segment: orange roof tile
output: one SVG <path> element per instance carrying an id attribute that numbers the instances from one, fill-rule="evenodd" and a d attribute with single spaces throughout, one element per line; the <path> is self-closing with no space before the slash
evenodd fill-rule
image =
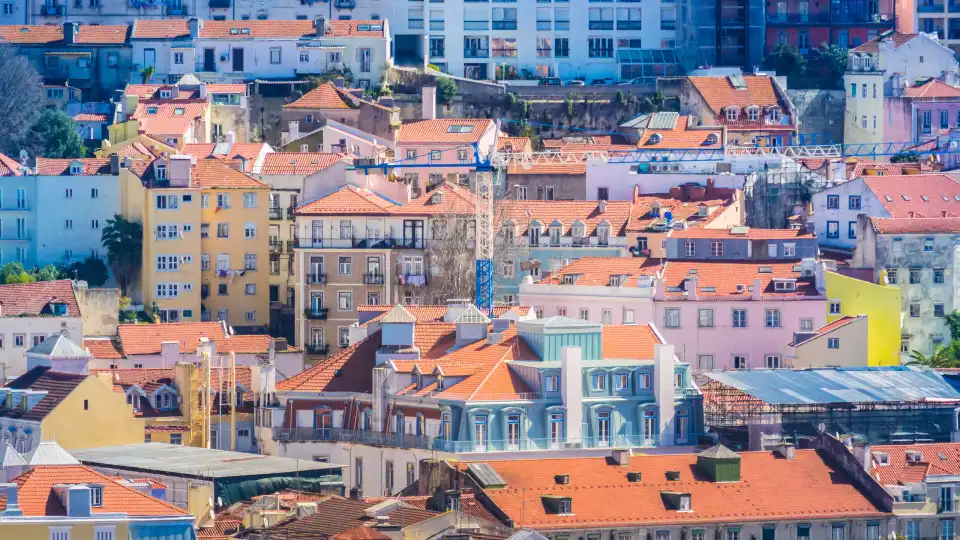
<path id="1" fill-rule="evenodd" d="M 268 189 L 268 185 L 244 173 L 239 171 L 222 160 L 215 158 L 198 159 L 191 172 L 192 176 L 191 180 L 193 187 L 205 188 L 250 189 Z"/>
<path id="2" fill-rule="evenodd" d="M 54 303 L 62 303 L 67 305 L 67 315 L 73 317 L 77 317 L 81 315 L 71 280 L 56 280 L 17 284 L 0 285 L 0 317 L 38 316 L 45 313 L 50 314 L 49 304 Z"/>
<path id="3" fill-rule="evenodd" d="M 16 160 L 4 154 L 0 153 L 0 176 L 22 176 L 21 170 L 21 164 Z"/>
<path id="4" fill-rule="evenodd" d="M 305 153 L 287 152 L 273 152 L 267 154 L 260 171 L 261 175 L 309 175 L 339 163 L 349 161 L 345 154 L 333 153 L 309 152 Z"/>
<path id="5" fill-rule="evenodd" d="M 218 322 L 185 322 L 183 323 L 168 323 L 148 325 L 122 324 L 118 326 L 118 334 L 122 351 L 127 355 L 160 354 L 161 350 L 161 342 L 178 341 L 180 353 L 194 354 L 202 337 L 215 341 L 216 351 L 223 352 L 231 351 L 243 354 L 259 354 L 268 352 L 269 343 L 273 338 L 267 335 L 234 335 L 227 337 Z"/>
<path id="6" fill-rule="evenodd" d="M 404 305 L 403 307 L 412 315 L 416 318 L 416 323 L 435 322 L 443 322 L 446 315 L 448 307 L 444 305 Z M 358 312 L 376 312 L 378 315 L 366 322 L 368 323 L 377 322 L 393 307 L 389 305 L 357 305 Z M 515 311 L 520 315 L 527 315 L 531 308 L 528 306 L 508 306 L 498 305 L 494 307 L 494 317 L 499 317 L 508 312 Z"/>
<path id="7" fill-rule="evenodd" d="M 175 368 L 122 368 L 120 369 L 92 369 L 91 374 L 108 374 L 112 377 L 114 384 L 127 387 L 133 384 L 142 388 L 151 384 L 158 385 L 166 384 L 172 386 L 175 378 Z M 250 390 L 252 382 L 252 371 L 250 366 L 236 366 L 235 375 L 238 384 Z M 216 388 L 225 385 L 229 386 L 229 370 L 211 369 L 211 387 Z M 216 351 L 226 352 L 218 346 Z"/>
<path id="8" fill-rule="evenodd" d="M 6 42 L 20 44 L 46 44 L 64 41 L 63 25 L 0 25 L 0 42 Z M 74 43 L 79 45 L 86 44 L 115 44 L 120 45 L 126 42 L 129 25 L 101 25 L 79 24 L 75 35 Z"/>
<path id="9" fill-rule="evenodd" d="M 674 126 L 668 129 L 647 128 L 638 142 L 637 147 L 645 149 L 702 149 L 723 148 L 723 138 L 722 127 L 689 127 L 690 116 L 678 116 Z M 707 139 L 711 134 L 716 137 L 716 143 L 708 143 Z M 652 139 L 655 134 L 661 139 L 657 143 Z"/>
<path id="10" fill-rule="evenodd" d="M 58 159 L 36 158 L 36 170 L 38 175 L 45 176 L 61 176 L 70 175 L 70 168 L 73 163 L 79 162 L 82 166 L 82 175 L 110 175 L 110 158 L 88 158 Z"/>
<path id="11" fill-rule="evenodd" d="M 904 175 L 864 176 L 860 178 L 866 187 L 871 190 L 890 215 L 895 218 L 960 216 L 960 183 L 945 174 L 924 174 L 922 175 Z"/>
<path id="12" fill-rule="evenodd" d="M 925 234 L 930 233 L 953 234 L 960 232 L 960 217 L 942 217 L 938 218 L 870 218 L 870 222 L 874 231 L 881 234 Z"/>
<path id="13" fill-rule="evenodd" d="M 532 145 L 530 139 L 527 137 L 518 137 L 506 136 L 500 135 L 497 140 L 497 150 L 501 152 L 520 153 L 526 153 L 532 151 Z"/>
<path id="14" fill-rule="evenodd" d="M 298 215 L 388 215 L 397 204 L 369 190 L 351 185 L 345 185 L 329 195 L 302 205 L 295 210 Z"/>
<path id="15" fill-rule="evenodd" d="M 477 200 L 475 196 L 468 188 L 445 182 L 421 196 L 410 200 L 407 204 L 396 207 L 393 211 L 394 214 L 432 215 L 475 214 L 477 205 Z"/>
<path id="16" fill-rule="evenodd" d="M 884 40 L 888 39 L 892 40 L 895 48 L 899 48 L 918 36 L 918 34 L 907 34 L 895 31 L 891 31 L 883 34 L 852 49 L 851 52 L 870 53 L 875 53 L 879 52 L 879 43 Z"/>
<path id="17" fill-rule="evenodd" d="M 905 88 L 904 96 L 908 98 L 960 98 L 960 89 L 949 85 L 938 79 L 928 79 L 928 80 L 916 85 Z"/>
<path id="18" fill-rule="evenodd" d="M 200 38 L 209 39 L 226 39 L 235 40 L 265 38 L 296 39 L 316 37 L 316 31 L 313 20 L 248 20 L 244 21 L 232 20 L 219 21 L 206 19 L 202 21 L 202 25 L 200 29 Z M 348 21 L 327 21 L 324 36 L 341 38 L 358 37 L 384 37 L 384 20 L 350 20 Z M 359 30 L 360 25 L 378 26 L 380 30 Z"/>
<path id="19" fill-rule="evenodd" d="M 663 220 L 662 216 L 669 211 L 674 222 L 685 222 L 688 228 L 700 228 L 705 226 L 722 213 L 717 208 L 726 208 L 732 205 L 734 189 L 715 188 L 711 196 L 718 197 L 710 200 L 689 201 L 675 198 L 668 194 L 662 195 L 655 194 L 636 196 L 630 209 L 630 218 L 625 230 L 632 232 L 640 232 Z M 714 210 L 703 216 L 699 215 L 701 207 Z M 651 211 L 655 205 L 660 208 L 656 216 Z"/>
<path id="20" fill-rule="evenodd" d="M 139 19 L 134 22 L 131 34 L 131 39 L 170 39 L 189 36 L 189 20 L 166 19 L 160 20 Z"/>
<path id="21" fill-rule="evenodd" d="M 487 119 L 435 119 L 433 120 L 415 120 L 403 123 L 397 136 L 397 145 L 448 144 L 467 144 L 477 142 L 482 138 L 484 134 L 494 127 L 494 121 Z M 454 131 L 454 126 L 466 126 L 461 130 Z M 466 128 L 471 128 L 467 132 Z"/>
<path id="22" fill-rule="evenodd" d="M 743 108 L 752 105 L 763 107 L 780 105 L 771 76 L 746 76 L 742 76 L 746 84 L 746 89 L 737 89 L 731 83 L 728 77 L 716 76 L 693 76 L 688 78 L 714 113 L 719 115 L 724 108 L 731 105 Z"/>
<path id="23" fill-rule="evenodd" d="M 512 165 L 508 166 L 508 175 L 538 175 L 542 174 L 547 175 L 586 175 L 586 163 L 567 163 L 549 164 L 535 163 L 528 168 L 518 165 Z"/>
<path id="24" fill-rule="evenodd" d="M 202 120 L 207 109 L 210 105 L 205 102 L 198 103 L 194 102 L 172 102 L 146 103 L 140 102 L 134 114 L 129 118 L 138 120 L 140 133 L 161 137 L 170 136 L 183 137 L 185 132 L 198 120 Z"/>
<path id="25" fill-rule="evenodd" d="M 663 343 L 649 324 L 634 325 L 604 325 L 602 329 L 602 354 L 604 359 L 654 359 L 655 345 Z"/>
<path id="26" fill-rule="evenodd" d="M 814 450 L 797 450 L 795 459 L 784 460 L 768 452 L 746 452 L 741 454 L 740 482 L 711 483 L 697 468 L 695 454 L 634 456 L 627 466 L 610 465 L 605 457 L 506 460 L 486 463 L 507 482 L 504 489 L 489 489 L 484 492 L 497 507 L 505 512 L 517 528 L 548 530 L 644 526 L 675 524 L 702 524 L 813 519 L 849 519 L 853 517 L 879 517 L 887 515 L 863 494 L 845 473 L 824 461 Z M 692 513 L 668 509 L 660 496 L 664 490 L 691 494 Z M 571 498 L 572 513 L 568 515 L 548 513 L 540 498 L 546 495 Z M 783 485 L 799 486 L 798 496 L 782 497 Z M 558 474 L 569 474 L 569 485 L 557 485 L 554 477 Z M 641 472 L 641 482 L 629 482 L 626 472 Z M 666 481 L 666 471 L 680 471 L 680 480 Z M 734 509 L 730 504 L 731 500 L 738 501 Z"/>
<path id="27" fill-rule="evenodd" d="M 531 222 L 538 220 L 544 229 L 556 220 L 563 224 L 561 235 L 568 235 L 575 221 L 579 220 L 584 223 L 586 236 L 595 235 L 597 225 L 604 221 L 610 223 L 610 236 L 622 236 L 630 217 L 631 205 L 630 201 L 605 201 L 605 212 L 600 212 L 600 203 L 596 201 L 567 201 L 501 200 L 496 202 L 495 218 L 498 222 L 497 228 L 509 220 L 513 222 L 518 236 L 526 235 Z"/>
<path id="28" fill-rule="evenodd" d="M 124 357 L 118 341 L 112 338 L 85 338 L 83 341 L 83 347 L 88 350 L 93 357 L 97 359 L 120 359 Z"/>
<path id="29" fill-rule="evenodd" d="M 246 95 L 248 89 L 247 85 L 242 83 L 234 84 L 225 83 L 221 84 L 213 83 L 207 83 L 206 87 L 208 95 L 217 94 L 241 94 Z"/>
<path id="30" fill-rule="evenodd" d="M 245 173 L 252 172 L 255 162 L 261 154 L 269 150 L 269 146 L 264 143 L 234 143 L 229 145 L 213 143 L 199 143 L 195 144 L 183 144 L 179 154 L 190 155 L 200 158 L 214 158 L 229 162 L 240 159 L 246 161 Z"/>
<path id="31" fill-rule="evenodd" d="M 11 481 L 18 485 L 18 504 L 24 515 L 29 517 L 46 516 L 66 516 L 66 510 L 53 490 L 53 485 L 66 484 L 95 484 L 103 486 L 102 506 L 91 506 L 91 511 L 94 515 L 106 513 L 123 513 L 133 516 L 153 516 L 190 517 L 187 512 L 171 504 L 142 493 L 90 468 L 79 465 L 65 465 L 61 466 L 38 466 Z M 0 505 L 6 508 L 6 498 L 4 494 L 0 498 Z"/>
<path id="32" fill-rule="evenodd" d="M 609 286 L 612 277 L 616 276 L 621 278 L 619 286 L 626 287 L 637 287 L 639 275 L 656 275 L 660 268 L 660 261 L 656 259 L 625 257 L 582 257 L 551 273 L 546 277 L 537 282 L 541 284 L 563 284 L 567 276 L 577 276 L 574 286 Z"/>
<path id="33" fill-rule="evenodd" d="M 733 300 L 750 299 L 755 280 L 759 279 L 761 292 L 764 297 L 814 297 L 819 295 L 814 284 L 803 278 L 798 264 L 775 261 L 735 261 L 721 262 L 697 260 L 672 260 L 667 262 L 661 275 L 666 289 L 665 294 L 668 299 L 683 296 L 683 287 L 687 278 L 693 276 L 697 278 L 697 293 L 700 297 L 711 300 Z M 796 280 L 796 291 L 774 291 L 774 278 Z M 770 272 L 759 272 L 768 268 Z M 671 292 L 670 287 L 679 289 Z M 737 287 L 742 285 L 742 290 L 738 291 Z"/>
<path id="34" fill-rule="evenodd" d="M 291 103 L 283 105 L 284 109 L 346 110 L 355 108 L 356 98 L 344 91 L 338 88 L 331 82 L 325 82 L 302 96 L 302 97 Z"/>
<path id="35" fill-rule="evenodd" d="M 929 444 L 880 445 L 870 446 L 871 457 L 870 471 L 882 485 L 891 485 L 921 482 L 929 474 L 960 474 L 960 443 L 931 443 Z M 906 455 L 908 451 L 918 452 L 922 455 L 920 463 L 907 462 Z M 878 453 L 885 453 L 888 457 L 888 465 L 880 465 L 874 456 Z M 937 471 L 930 471 L 931 465 L 936 465 Z"/>
<path id="36" fill-rule="evenodd" d="M 884 174 L 901 175 L 906 175 L 932 172 L 932 168 L 927 163 L 879 163 L 868 160 L 855 160 L 847 163 L 848 178 L 858 178 L 862 176 L 870 176 L 880 172 Z"/>
<path id="37" fill-rule="evenodd" d="M 104 113 L 78 113 L 71 118 L 76 122 L 109 122 L 108 115 Z"/>
<path id="38" fill-rule="evenodd" d="M 746 238 L 752 240 L 785 240 L 801 238 L 814 238 L 816 233 L 795 229 L 767 229 L 752 227 L 744 227 L 741 229 L 747 229 L 746 233 L 733 233 L 734 229 L 706 229 L 702 228 L 678 230 L 670 233 L 671 238 L 685 239 L 689 238 L 693 239 L 710 238 Z"/>

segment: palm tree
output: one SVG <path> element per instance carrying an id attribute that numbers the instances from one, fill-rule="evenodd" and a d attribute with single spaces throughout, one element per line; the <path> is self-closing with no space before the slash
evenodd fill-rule
<path id="1" fill-rule="evenodd" d="M 921 365 L 933 368 L 953 368 L 958 367 L 958 361 L 951 346 L 938 345 L 929 356 L 925 355 L 921 352 L 916 350 L 912 351 L 910 355 L 911 359 L 910 365 Z"/>
<path id="2" fill-rule="evenodd" d="M 142 83 L 145 84 L 149 83 L 150 80 L 155 71 L 155 67 L 151 65 L 145 67 L 141 72 L 142 79 Z"/>
<path id="3" fill-rule="evenodd" d="M 136 221 L 130 221 L 117 213 L 113 219 L 108 219 L 102 233 L 102 245 L 107 251 L 107 258 L 120 286 L 123 296 L 127 296 L 127 287 L 136 280 L 142 264 L 143 227 L 141 223 Z"/>

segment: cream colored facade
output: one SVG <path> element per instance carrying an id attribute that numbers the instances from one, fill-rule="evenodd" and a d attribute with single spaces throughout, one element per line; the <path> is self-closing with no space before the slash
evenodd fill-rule
<path id="1" fill-rule="evenodd" d="M 800 369 L 830 367 L 864 367 L 868 365 L 869 352 L 868 347 L 868 317 L 862 316 L 848 323 L 804 341 L 793 347 L 793 356 L 786 359 L 787 367 Z"/>
<path id="2" fill-rule="evenodd" d="M 145 189 L 130 191 L 143 193 L 142 203 L 130 202 L 131 215 L 140 210 L 144 229 L 143 265 L 141 275 L 142 304 L 163 322 L 212 320 L 224 320 L 233 327 L 266 327 L 269 321 L 268 284 L 268 186 L 216 159 L 192 159 L 187 155 L 155 160 L 144 174 Z"/>

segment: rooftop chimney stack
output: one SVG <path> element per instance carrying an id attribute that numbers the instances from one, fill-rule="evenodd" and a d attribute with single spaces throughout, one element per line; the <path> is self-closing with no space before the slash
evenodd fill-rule
<path id="1" fill-rule="evenodd" d="M 422 119 L 427 120 L 435 120 L 437 117 L 436 87 L 426 86 L 422 88 Z"/>
<path id="2" fill-rule="evenodd" d="M 13 516 L 14 517 L 23 516 L 23 513 L 18 504 L 18 485 L 12 482 L 0 484 L 0 492 L 4 493 L 6 500 L 6 507 L 0 512 L 0 516 L 9 517 Z"/>
<path id="3" fill-rule="evenodd" d="M 315 33 L 317 37 L 325 37 L 326 21 L 326 17 L 322 16 L 317 16 L 315 19 Z"/>
<path id="4" fill-rule="evenodd" d="M 63 25 L 63 39 L 66 44 L 75 44 L 76 37 L 80 30 L 79 24 L 75 22 L 64 22 Z"/>
<path id="5" fill-rule="evenodd" d="M 191 39 L 195 39 L 199 38 L 199 34 L 202 27 L 202 22 L 199 18 L 193 17 L 188 21 L 189 31 Z"/>

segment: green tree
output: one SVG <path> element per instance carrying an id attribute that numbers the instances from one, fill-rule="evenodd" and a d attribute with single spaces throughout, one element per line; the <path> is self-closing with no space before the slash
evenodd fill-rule
<path id="1" fill-rule="evenodd" d="M 19 55 L 11 45 L 0 46 L 0 131 L 3 135 L 4 143 L 0 147 L 15 158 L 18 157 L 20 149 L 13 144 L 31 125 L 43 105 L 41 79 L 26 57 Z"/>
<path id="2" fill-rule="evenodd" d="M 896 154 L 890 158 L 891 163 L 917 163 L 919 160 L 919 156 L 916 152 L 910 151 L 900 152 Z"/>
<path id="3" fill-rule="evenodd" d="M 54 265 L 48 265 L 40 268 L 35 268 L 32 273 L 36 281 L 52 281 L 61 279 L 62 274 L 60 269 Z"/>
<path id="4" fill-rule="evenodd" d="M 838 45 L 834 45 L 824 42 L 815 50 L 815 54 L 809 70 L 818 80 L 817 88 L 826 89 L 838 89 L 842 88 L 843 75 L 846 69 L 848 56 L 848 49 Z"/>
<path id="5" fill-rule="evenodd" d="M 118 214 L 112 219 L 108 219 L 102 233 L 102 245 L 107 251 L 108 261 L 120 286 L 123 295 L 127 296 L 127 287 L 136 280 L 142 264 L 143 228 L 141 222 L 131 221 Z"/>
<path id="6" fill-rule="evenodd" d="M 63 270 L 70 277 L 74 279 L 86 281 L 89 286 L 96 287 L 102 286 L 107 280 L 109 276 L 108 268 L 102 259 L 91 256 L 82 261 L 74 262 Z"/>
<path id="7" fill-rule="evenodd" d="M 957 358 L 957 348 L 955 342 L 948 346 L 938 345 L 932 353 L 928 356 L 916 350 L 912 351 L 910 355 L 911 360 L 910 364 L 921 365 L 933 368 L 954 368 L 960 365 Z"/>
<path id="8" fill-rule="evenodd" d="M 807 69 L 806 60 L 797 49 L 784 42 L 782 42 L 769 54 L 764 58 L 763 63 L 764 69 L 776 71 L 777 75 L 788 77 L 788 87 L 801 86 Z"/>
<path id="9" fill-rule="evenodd" d="M 79 158 L 86 155 L 86 149 L 73 120 L 64 111 L 56 109 L 44 109 L 37 117 L 30 128 L 15 142 L 8 144 L 16 148 L 26 150 L 31 157 L 62 158 Z"/>
<path id="10" fill-rule="evenodd" d="M 542 140 L 537 131 L 531 124 L 525 124 L 521 130 L 520 135 L 529 139 L 530 140 L 533 151 L 542 151 L 543 147 Z"/>
<path id="11" fill-rule="evenodd" d="M 454 97 L 457 93 L 457 85 L 452 79 L 445 77 L 440 77 L 436 79 L 437 97 L 439 104 L 448 105 L 453 101 Z"/>
<path id="12" fill-rule="evenodd" d="M 954 342 L 960 340 L 960 312 L 955 310 L 947 315 L 946 313 L 945 319 L 950 331 L 951 338 Z"/>
<path id="13" fill-rule="evenodd" d="M 151 65 L 147 65 L 140 73 L 142 79 L 142 83 L 145 84 L 149 83 L 155 71 L 155 67 Z"/>
<path id="14" fill-rule="evenodd" d="M 35 278 L 29 273 L 25 269 L 21 263 L 17 262 L 10 262 L 0 268 L 0 281 L 4 284 L 9 284 L 30 283 L 35 281 Z"/>

